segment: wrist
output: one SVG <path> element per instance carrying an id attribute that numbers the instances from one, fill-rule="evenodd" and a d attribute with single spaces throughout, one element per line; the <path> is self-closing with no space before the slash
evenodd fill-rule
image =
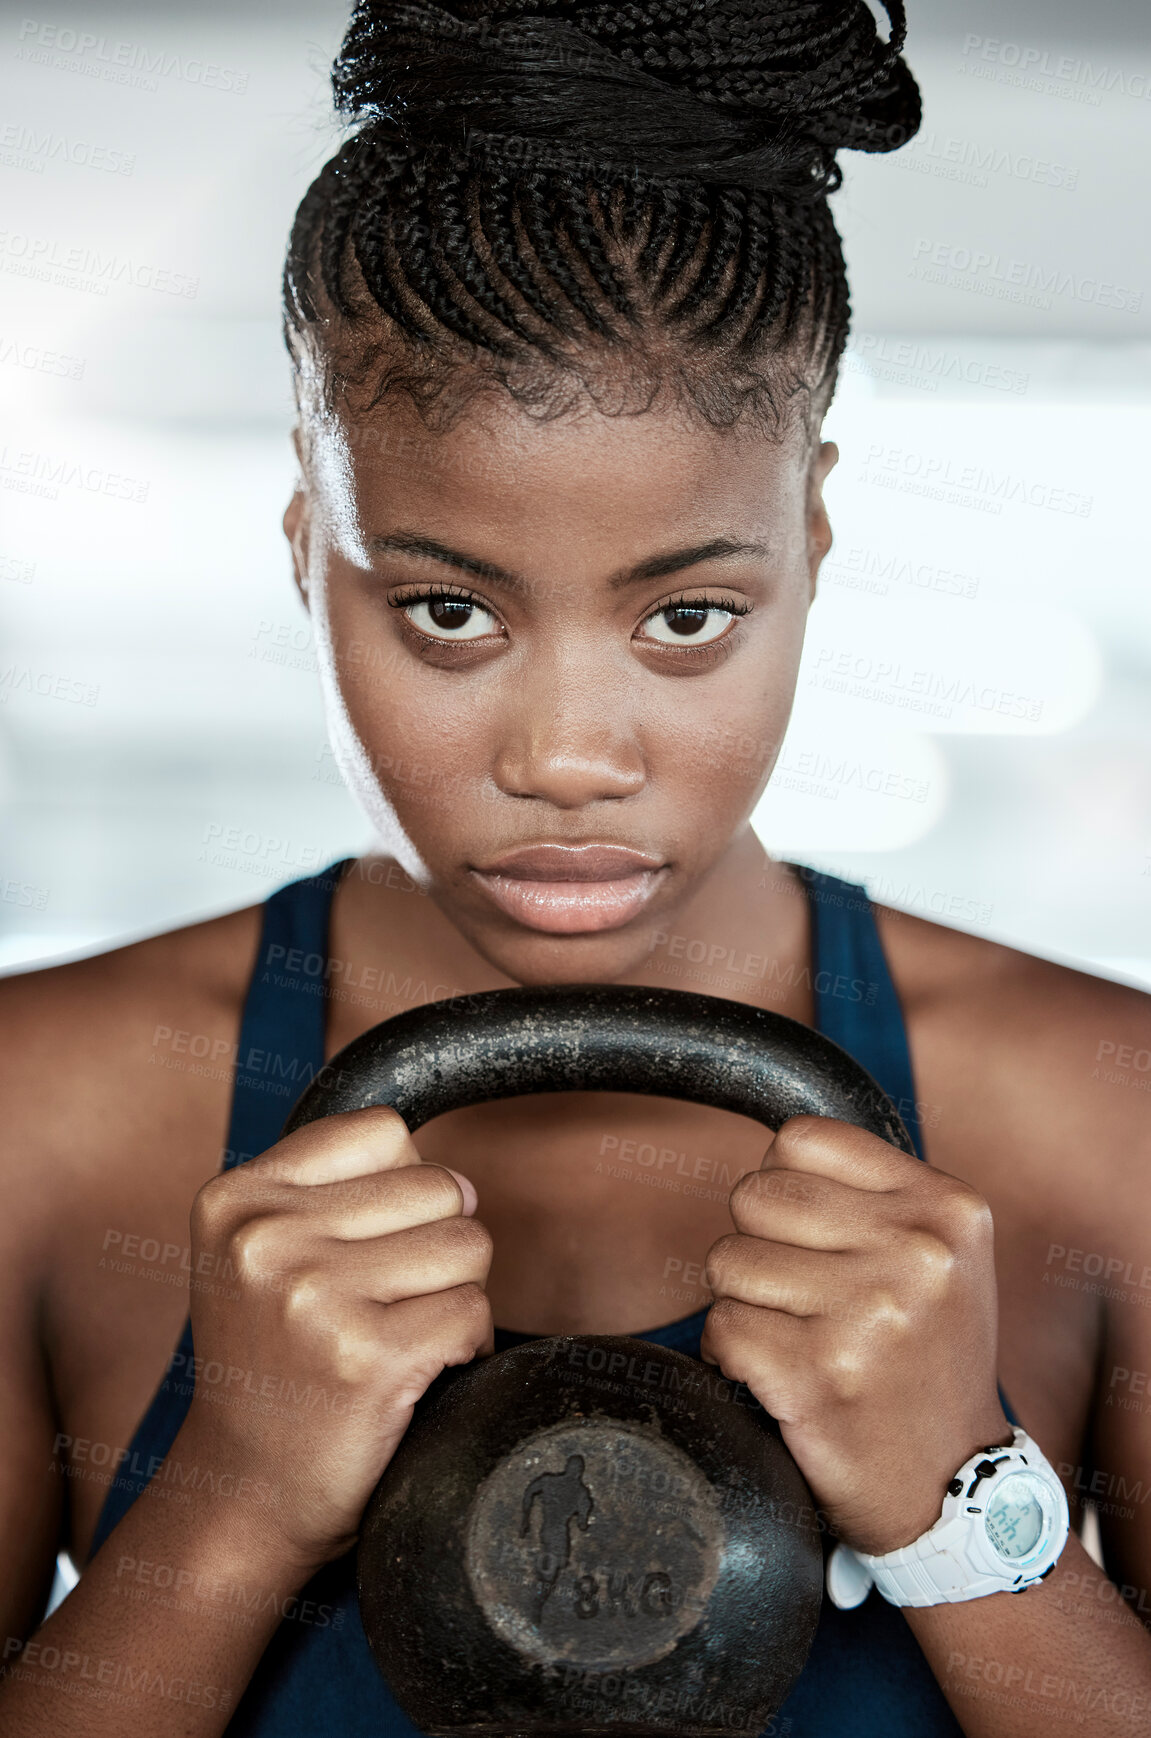
<path id="1" fill-rule="evenodd" d="M 191 1417 L 180 1431 L 142 1499 L 151 1505 L 164 1505 L 174 1534 L 180 1538 L 184 1570 L 194 1574 L 197 1586 L 220 1583 L 261 1588 L 273 1596 L 286 1596 L 298 1590 L 335 1553 L 308 1549 L 293 1533 L 290 1494 L 282 1484 L 238 1465 L 215 1441 L 205 1440 Z"/>
<path id="2" fill-rule="evenodd" d="M 958 1468 L 982 1451 L 993 1448 L 1010 1448 L 1015 1432 L 997 1403 L 995 1408 L 934 1464 L 930 1478 L 920 1489 L 918 1499 L 913 1503 L 906 1500 L 907 1492 L 874 1530 L 869 1530 L 867 1539 L 851 1540 L 849 1545 L 858 1552 L 878 1556 L 909 1546 L 937 1523 Z"/>

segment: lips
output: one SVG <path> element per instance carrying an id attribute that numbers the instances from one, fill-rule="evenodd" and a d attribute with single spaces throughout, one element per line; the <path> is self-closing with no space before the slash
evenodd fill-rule
<path id="1" fill-rule="evenodd" d="M 497 907 L 526 927 L 554 934 L 590 933 L 622 927 L 642 910 L 658 888 L 665 865 L 656 857 L 629 847 L 599 843 L 574 846 L 548 842 L 508 853 L 490 865 L 470 870 L 473 877 Z"/>

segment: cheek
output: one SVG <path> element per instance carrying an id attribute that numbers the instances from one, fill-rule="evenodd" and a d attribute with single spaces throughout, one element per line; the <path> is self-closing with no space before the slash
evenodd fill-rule
<path id="1" fill-rule="evenodd" d="M 490 760 L 488 735 L 478 714 L 473 693 L 415 660 L 397 633 L 392 612 L 375 598 L 367 597 L 354 581 L 326 586 L 317 637 L 320 643 L 329 733 L 345 782 L 390 841 L 397 819 L 410 839 L 435 833 L 451 812 L 458 816 L 468 799 L 484 789 Z"/>
<path id="2" fill-rule="evenodd" d="M 803 640 L 803 614 L 797 610 L 794 615 L 773 617 L 770 634 L 761 632 L 743 656 L 733 657 L 728 667 L 710 679 L 673 684 L 672 704 L 656 734 L 658 758 L 666 776 L 677 777 L 681 790 L 704 810 L 745 811 L 757 801 L 776 762 L 790 715 Z"/>

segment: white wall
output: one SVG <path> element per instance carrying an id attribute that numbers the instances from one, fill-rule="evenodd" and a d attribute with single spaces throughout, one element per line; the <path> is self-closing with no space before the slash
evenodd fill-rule
<path id="1" fill-rule="evenodd" d="M 900 158 L 852 159 L 836 204 L 852 272 L 855 330 L 829 431 L 844 453 L 829 490 L 838 537 L 812 621 L 793 727 L 758 825 L 771 847 L 866 881 L 879 898 L 1047 955 L 1151 984 L 1150 622 L 1143 523 L 1151 398 L 1151 270 L 1144 178 L 1151 133 L 1151 52 L 1137 9 L 1117 2 L 1090 10 L 1017 0 L 1007 27 L 999 7 L 913 1 L 912 63 L 926 94 L 925 135 Z M 8 967 L 247 903 L 310 866 L 367 843 L 367 827 L 335 779 L 325 744 L 307 624 L 292 592 L 279 520 L 291 481 L 287 373 L 277 325 L 281 256 L 295 203 L 338 136 L 327 109 L 326 70 L 346 13 L 334 2 L 120 7 L 0 8 L 0 953 Z"/>

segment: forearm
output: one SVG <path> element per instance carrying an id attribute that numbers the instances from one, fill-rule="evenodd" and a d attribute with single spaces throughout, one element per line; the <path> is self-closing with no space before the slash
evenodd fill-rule
<path id="1" fill-rule="evenodd" d="M 1128 1738 L 1151 1729 L 1151 1635 L 1115 1592 L 1108 1596 L 1109 1581 L 1072 1534 L 1053 1573 L 1043 1583 L 1020 1595 L 1004 1594 L 904 1613 L 967 1738 L 1053 1738 L 1053 1734 L 1083 1729 L 1094 1738 Z"/>
<path id="2" fill-rule="evenodd" d="M 74 1590 L 21 1651 L 17 1641 L 6 1640 L 0 1691 L 0 1726 L 14 1737 L 165 1738 L 178 1728 L 183 1738 L 219 1738 L 292 1596 L 309 1576 L 307 1566 L 287 1564 L 259 1507 L 234 1496 L 174 1501 L 172 1488 L 159 1479 L 138 1500 L 91 1563 Z"/>

